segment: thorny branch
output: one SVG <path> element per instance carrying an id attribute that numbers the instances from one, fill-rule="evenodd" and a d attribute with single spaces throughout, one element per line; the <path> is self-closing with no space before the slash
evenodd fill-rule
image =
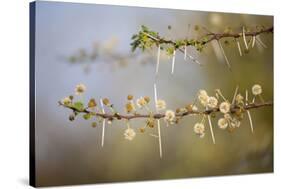
<path id="1" fill-rule="evenodd" d="M 160 36 L 159 35 L 158 33 L 150 30 L 147 27 L 143 26 L 141 31 L 137 34 L 133 35 L 132 39 L 134 40 L 131 44 L 133 52 L 138 46 L 144 50 L 146 47 L 144 46 L 147 42 L 141 37 L 144 35 L 154 42 L 157 46 L 161 44 L 171 45 L 175 48 L 173 49 L 178 49 L 182 52 L 184 53 L 184 49 L 181 47 L 192 46 L 196 47 L 198 51 L 202 50 L 204 45 L 214 40 L 219 40 L 223 38 L 232 38 L 236 39 L 242 37 L 243 37 L 243 32 L 234 33 L 230 32 L 218 33 L 209 32 L 205 35 L 203 36 L 199 39 L 187 39 L 189 38 L 174 41 Z M 273 33 L 273 25 L 272 27 L 264 28 L 254 31 L 245 32 L 245 36 L 248 37 L 252 37 L 257 36 L 264 33 Z M 147 47 L 151 47 L 153 45 L 151 44 L 150 43 Z"/>
<path id="2" fill-rule="evenodd" d="M 165 117 L 165 114 L 158 113 L 154 114 L 140 114 L 128 115 L 124 115 L 117 113 L 113 114 L 103 113 L 93 112 L 87 108 L 80 110 L 75 108 L 71 106 L 66 105 L 60 102 L 59 103 L 59 104 L 76 112 L 82 113 L 91 114 L 91 113 L 102 118 L 107 119 L 119 119 L 117 120 L 124 119 L 129 120 L 137 118 L 149 118 L 153 117 L 155 119 L 160 119 Z M 183 113 L 178 113 L 177 112 L 176 117 L 181 117 L 191 115 L 208 115 L 212 113 L 218 112 L 220 111 L 219 108 L 215 108 L 211 109 L 203 111 L 196 111 L 190 110 Z M 273 104 L 273 102 L 265 102 L 263 103 L 254 103 L 246 105 L 243 106 L 243 109 L 246 110 L 255 109 L 268 106 L 272 106 Z M 234 105 L 233 107 L 232 105 L 230 112 L 233 113 L 234 113 L 242 108 L 241 107 L 236 105 Z"/>

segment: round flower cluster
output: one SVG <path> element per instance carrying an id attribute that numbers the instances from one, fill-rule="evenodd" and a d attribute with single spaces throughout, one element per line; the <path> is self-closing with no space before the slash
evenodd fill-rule
<path id="1" fill-rule="evenodd" d="M 193 128 L 195 133 L 198 135 L 199 135 L 200 138 L 203 138 L 205 135 L 205 127 L 203 123 L 197 123 L 193 126 L 195 127 Z"/>
<path id="2" fill-rule="evenodd" d="M 256 95 L 254 96 L 259 95 L 262 93 L 262 87 L 260 85 L 256 84 L 254 86 L 253 84 L 252 91 L 253 95 Z"/>
<path id="3" fill-rule="evenodd" d="M 230 106 L 231 106 L 229 102 L 225 101 L 226 102 L 222 102 L 219 107 L 220 112 L 224 114 L 228 113 L 230 110 Z"/>
<path id="4" fill-rule="evenodd" d="M 165 115 L 164 120 L 171 124 L 174 124 L 175 120 L 175 112 L 171 110 L 167 110 L 165 113 Z"/>
<path id="5" fill-rule="evenodd" d="M 156 107 L 158 110 L 162 110 L 166 109 L 166 102 L 163 100 L 160 99 L 156 101 Z"/>
<path id="6" fill-rule="evenodd" d="M 237 96 L 235 98 L 236 103 L 239 104 L 243 105 L 244 103 L 244 98 L 241 94 L 237 94 Z"/>
<path id="7" fill-rule="evenodd" d="M 76 84 L 75 90 L 75 94 L 78 95 L 82 95 L 86 90 L 86 86 L 83 84 L 78 84 L 77 86 Z"/>
<path id="8" fill-rule="evenodd" d="M 225 113 L 224 118 L 220 118 L 218 121 L 218 125 L 220 129 L 226 129 L 228 127 L 233 128 L 231 129 L 236 128 L 240 127 L 241 122 L 236 118 L 232 118 L 230 114 L 226 114 Z"/>
<path id="9" fill-rule="evenodd" d="M 129 128 L 125 130 L 124 135 L 125 139 L 130 140 L 130 141 L 133 140 L 136 135 L 135 131 L 133 129 Z"/>
<path id="10" fill-rule="evenodd" d="M 217 98 L 212 96 L 208 96 L 207 92 L 204 90 L 199 90 L 198 97 L 199 102 L 205 107 L 214 108 L 216 108 L 218 104 L 218 102 Z"/>
<path id="11" fill-rule="evenodd" d="M 61 102 L 62 104 L 67 105 L 71 104 L 72 101 L 70 97 L 66 97 L 62 99 Z"/>
<path id="12" fill-rule="evenodd" d="M 149 97 L 140 97 L 142 98 L 138 98 L 136 101 L 136 103 L 139 108 L 143 108 L 144 107 L 148 104 L 150 100 Z"/>

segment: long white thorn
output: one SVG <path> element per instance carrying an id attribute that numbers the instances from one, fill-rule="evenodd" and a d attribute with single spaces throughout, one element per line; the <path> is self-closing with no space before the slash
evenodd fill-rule
<path id="1" fill-rule="evenodd" d="M 105 128 L 105 120 L 103 117 L 102 130 L 102 137 L 101 146 L 103 147 L 104 146 L 104 142 Z M 103 115 L 105 113 L 104 106 L 101 98 L 100 101 L 101 106 L 102 110 Z"/>
<path id="2" fill-rule="evenodd" d="M 156 108 L 157 99 L 158 101 L 157 94 L 157 87 L 155 82 L 154 85 L 154 96 L 155 106 Z M 157 109 L 156 110 L 157 112 Z"/>
<path id="3" fill-rule="evenodd" d="M 228 59 L 222 46 L 219 40 L 217 40 L 219 46 L 224 57 L 228 67 L 229 67 L 230 70 L 231 68 L 231 66 Z"/>
<path id="4" fill-rule="evenodd" d="M 253 134 L 254 130 L 254 129 L 252 121 L 251 115 L 249 110 L 246 110 L 249 120 L 250 124 L 251 131 Z M 246 104 L 247 106 L 248 104 L 248 90 L 246 90 L 246 96 L 245 94 L 246 98 L 245 96 Z"/>
<path id="5" fill-rule="evenodd" d="M 162 158 L 162 143 L 161 134 L 160 121 L 161 120 L 157 119 L 158 134 L 159 150 L 160 158 Z M 155 105 L 156 111 L 158 114 L 158 110 L 156 105 L 158 100 L 157 92 L 157 88 L 155 83 L 154 85 L 154 89 L 155 101 Z"/>
<path id="6" fill-rule="evenodd" d="M 161 120 L 157 119 L 158 130 L 158 134 L 159 148 L 159 153 L 161 159 L 162 157 L 162 147 L 161 134 L 160 125 L 160 121 Z"/>
<path id="7" fill-rule="evenodd" d="M 157 123 L 158 135 L 159 149 L 159 153 L 161 159 L 162 157 L 162 145 L 161 134 L 160 121 L 161 120 L 157 119 Z M 157 91 L 157 87 L 155 82 L 154 84 L 154 98 L 156 111 L 158 114 L 158 110 L 156 105 L 158 100 Z"/>
<path id="8" fill-rule="evenodd" d="M 256 36 L 253 36 L 252 44 L 252 48 L 254 48 L 256 40 Z"/>
<path id="9" fill-rule="evenodd" d="M 248 51 L 248 45 L 246 39 L 245 33 L 245 29 L 243 25 L 242 31 L 243 29 L 242 33 L 245 46 Z"/>
<path id="10" fill-rule="evenodd" d="M 172 69 L 171 74 L 175 73 L 174 72 L 175 62 L 176 50 L 174 50 L 172 60 Z"/>
<path id="11" fill-rule="evenodd" d="M 158 45 L 157 58 L 156 72 L 156 76 L 158 73 L 160 61 L 160 53 L 161 49 L 160 45 Z"/>
<path id="12" fill-rule="evenodd" d="M 251 131 L 253 134 L 254 130 L 252 120 L 251 115 L 249 110 L 247 110 L 247 113 L 249 120 L 251 128 Z"/>
<path id="13" fill-rule="evenodd" d="M 236 87 L 232 101 L 232 105 L 233 104 L 235 103 L 235 99 L 238 92 L 239 86 L 236 86 Z"/>
<path id="14" fill-rule="evenodd" d="M 215 143 L 215 139 L 213 130 L 212 125 L 211 119 L 209 114 L 207 117 L 208 117 L 208 120 L 211 134 L 214 145 Z"/>
<path id="15" fill-rule="evenodd" d="M 242 52 L 239 40 L 236 39 L 237 46 L 239 51 L 240 56 L 242 56 Z"/>

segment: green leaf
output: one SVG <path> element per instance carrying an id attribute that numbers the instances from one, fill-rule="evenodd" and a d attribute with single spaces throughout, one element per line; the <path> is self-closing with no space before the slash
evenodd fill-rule
<path id="1" fill-rule="evenodd" d="M 91 118 L 93 116 L 90 114 L 84 114 L 83 117 L 86 121 L 87 120 Z"/>
<path id="2" fill-rule="evenodd" d="M 74 103 L 73 106 L 76 110 L 82 111 L 84 108 L 83 102 L 79 101 L 78 101 Z"/>

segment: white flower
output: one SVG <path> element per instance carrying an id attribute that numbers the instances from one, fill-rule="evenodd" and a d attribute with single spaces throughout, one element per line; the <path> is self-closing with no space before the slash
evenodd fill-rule
<path id="1" fill-rule="evenodd" d="M 260 85 L 256 84 L 254 86 L 253 84 L 252 91 L 253 95 L 260 95 L 262 92 L 262 87 Z"/>
<path id="2" fill-rule="evenodd" d="M 129 128 L 127 129 L 126 129 L 124 133 L 125 139 L 129 140 L 133 140 L 136 134 L 134 130 L 130 128 Z"/>
<path id="3" fill-rule="evenodd" d="M 198 97 L 198 99 L 203 106 L 207 106 L 208 101 L 209 97 L 206 91 L 204 90 L 199 90 Z"/>
<path id="4" fill-rule="evenodd" d="M 166 108 L 166 102 L 164 100 L 158 99 L 160 100 L 157 100 L 156 104 L 156 108 L 159 110 L 167 109 Z"/>
<path id="5" fill-rule="evenodd" d="M 207 92 L 205 91 L 207 90 L 201 90 L 203 89 L 199 90 L 199 95 L 208 96 Z"/>
<path id="6" fill-rule="evenodd" d="M 235 118 L 230 122 L 232 123 L 230 123 L 232 127 L 240 127 L 241 122 Z"/>
<path id="7" fill-rule="evenodd" d="M 220 111 L 221 112 L 225 114 L 229 112 L 230 110 L 230 103 L 225 101 L 226 102 L 222 102 L 219 107 Z"/>
<path id="8" fill-rule="evenodd" d="M 71 101 L 70 97 L 66 97 L 62 99 L 61 101 L 64 105 L 68 105 L 72 102 Z"/>
<path id="9" fill-rule="evenodd" d="M 196 105 L 192 105 L 192 111 L 196 111 L 194 112 L 198 111 L 198 107 Z"/>
<path id="10" fill-rule="evenodd" d="M 77 86 L 76 84 L 75 90 L 75 94 L 78 95 L 82 95 L 86 90 L 86 86 L 83 84 L 78 84 Z"/>
<path id="11" fill-rule="evenodd" d="M 194 128 L 193 128 L 195 133 L 201 136 L 202 134 L 203 136 L 201 137 L 205 136 L 203 135 L 205 132 L 205 128 L 204 124 L 200 123 L 196 123 L 194 126 Z"/>
<path id="12" fill-rule="evenodd" d="M 218 103 L 218 102 L 217 98 L 213 97 L 209 97 L 208 100 L 208 105 L 207 103 L 208 107 L 212 108 L 216 108 Z"/>
<path id="13" fill-rule="evenodd" d="M 244 97 L 240 94 L 238 94 L 235 99 L 238 104 L 242 104 L 244 99 Z"/>
<path id="14" fill-rule="evenodd" d="M 147 103 L 147 102 L 142 96 L 140 99 L 139 97 L 136 101 L 137 106 L 140 108 L 144 107 Z"/>
<path id="15" fill-rule="evenodd" d="M 167 110 L 165 113 L 165 115 L 164 119 L 168 122 L 172 123 L 175 119 L 175 112 L 171 110 Z"/>
<path id="16" fill-rule="evenodd" d="M 224 129 L 226 129 L 228 125 L 228 120 L 224 118 L 220 118 L 218 121 L 218 124 L 219 128 Z"/>

